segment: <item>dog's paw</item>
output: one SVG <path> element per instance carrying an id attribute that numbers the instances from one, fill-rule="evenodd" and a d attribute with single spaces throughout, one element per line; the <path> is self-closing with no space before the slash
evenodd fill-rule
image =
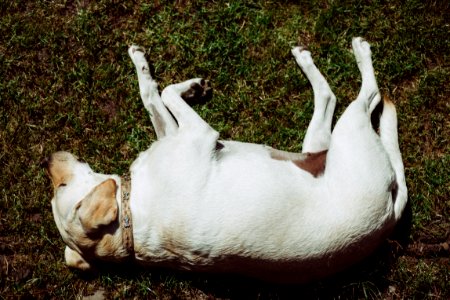
<path id="1" fill-rule="evenodd" d="M 362 38 L 361 37 L 357 37 L 352 40 L 352 44 L 353 52 L 356 58 L 357 62 L 360 62 L 367 59 L 371 57 L 371 55 L 370 44 Z"/>
<path id="2" fill-rule="evenodd" d="M 208 80 L 200 79 L 194 79 L 189 88 L 185 91 L 181 93 L 181 97 L 190 105 L 199 104 L 204 104 L 212 98 L 212 88 Z"/>
<path id="3" fill-rule="evenodd" d="M 302 46 L 297 46 L 299 47 L 294 47 L 291 51 L 292 55 L 293 55 L 297 62 L 301 67 L 305 67 L 314 64 L 310 51 L 306 50 L 306 48 Z"/>
<path id="4" fill-rule="evenodd" d="M 144 74 L 149 74 L 150 70 L 147 62 L 145 56 L 145 49 L 141 47 L 136 45 L 133 45 L 129 47 L 128 51 L 130 58 L 131 58 L 133 63 L 136 67 L 138 71 L 138 72 L 142 72 Z"/>
<path id="5" fill-rule="evenodd" d="M 128 50 L 128 53 L 133 62 L 134 63 L 141 58 L 143 58 L 144 57 L 145 49 L 137 45 L 131 45 Z"/>

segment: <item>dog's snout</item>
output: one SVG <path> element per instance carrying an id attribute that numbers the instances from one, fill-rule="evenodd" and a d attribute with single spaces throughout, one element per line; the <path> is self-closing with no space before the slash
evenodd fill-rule
<path id="1" fill-rule="evenodd" d="M 48 169 L 49 166 L 51 161 L 51 157 L 49 156 L 50 157 L 45 157 L 45 158 L 41 160 L 40 165 L 41 169 L 42 168 Z"/>

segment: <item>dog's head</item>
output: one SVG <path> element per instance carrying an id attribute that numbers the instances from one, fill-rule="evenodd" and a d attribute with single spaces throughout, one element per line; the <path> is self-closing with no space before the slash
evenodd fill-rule
<path id="1" fill-rule="evenodd" d="M 67 245 L 65 253 L 66 262 L 68 266 L 86 270 L 91 268 L 89 261 L 98 254 L 99 246 L 104 247 L 105 235 L 111 237 L 117 229 L 118 210 L 117 199 L 117 177 L 95 173 L 87 163 L 81 161 L 75 156 L 67 152 L 56 152 L 44 160 L 42 164 L 50 178 L 54 189 L 52 204 L 53 215 L 58 229 L 64 241 Z M 100 249 L 100 251 L 107 251 L 107 249 Z"/>

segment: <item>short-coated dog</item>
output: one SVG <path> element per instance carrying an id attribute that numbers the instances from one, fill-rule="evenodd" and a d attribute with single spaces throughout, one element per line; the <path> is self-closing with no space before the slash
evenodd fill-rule
<path id="1" fill-rule="evenodd" d="M 142 48 L 132 45 L 128 52 L 136 68 L 142 101 L 149 113 L 158 139 L 132 163 L 129 177 L 96 173 L 89 165 L 68 152 L 56 152 L 43 161 L 54 188 L 52 207 L 56 225 L 66 245 L 65 258 L 67 265 L 84 270 L 92 269 L 96 261 L 134 262 L 139 264 L 197 271 L 235 273 L 277 282 L 304 282 L 323 277 L 343 269 L 369 255 L 389 234 L 401 216 L 407 201 L 407 190 L 398 140 L 396 111 L 392 102 L 381 99 L 374 73 L 369 44 L 361 38 L 354 38 L 352 47 L 362 78 L 362 85 L 358 97 L 349 105 L 332 130 L 332 120 L 336 99 L 327 82 L 313 62 L 310 52 L 300 47 L 292 48 L 292 54 L 311 84 L 314 92 L 314 111 L 300 153 L 284 152 L 265 145 L 219 140 L 219 134 L 198 115 L 185 101 L 210 96 L 211 90 L 208 82 L 202 79 L 192 79 L 168 86 L 159 94 L 156 83 L 151 76 Z M 383 104 L 378 127 L 372 126 L 371 115 L 378 104 Z"/>

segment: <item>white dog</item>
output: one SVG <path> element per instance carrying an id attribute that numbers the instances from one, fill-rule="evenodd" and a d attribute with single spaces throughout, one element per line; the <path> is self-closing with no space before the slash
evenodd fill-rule
<path id="1" fill-rule="evenodd" d="M 362 259 L 374 250 L 391 231 L 401 215 L 407 201 L 407 191 L 402 160 L 398 145 L 396 112 L 393 103 L 385 100 L 377 135 L 371 124 L 371 113 L 381 100 L 373 69 L 369 44 L 360 38 L 354 38 L 352 47 L 362 78 L 362 87 L 357 99 L 350 104 L 331 133 L 331 125 L 336 99 L 327 82 L 314 64 L 309 52 L 299 47 L 293 49 L 292 54 L 312 85 L 314 93 L 314 113 L 305 138 L 302 153 L 292 153 L 276 150 L 268 146 L 219 140 L 219 133 L 209 126 L 182 98 L 201 97 L 210 91 L 206 81 L 193 79 L 166 87 L 160 97 L 141 48 L 134 46 L 129 47 L 129 54 L 137 70 L 141 97 L 154 125 L 158 140 L 135 160 L 131 167 L 131 180 L 124 177 L 96 173 L 88 165 L 67 152 L 56 152 L 43 162 L 55 188 L 52 206 L 55 222 L 66 244 L 65 259 L 69 266 L 87 270 L 98 260 L 115 261 L 134 261 L 140 264 L 198 271 L 237 273 L 270 281 L 304 282 L 334 273 Z"/>

